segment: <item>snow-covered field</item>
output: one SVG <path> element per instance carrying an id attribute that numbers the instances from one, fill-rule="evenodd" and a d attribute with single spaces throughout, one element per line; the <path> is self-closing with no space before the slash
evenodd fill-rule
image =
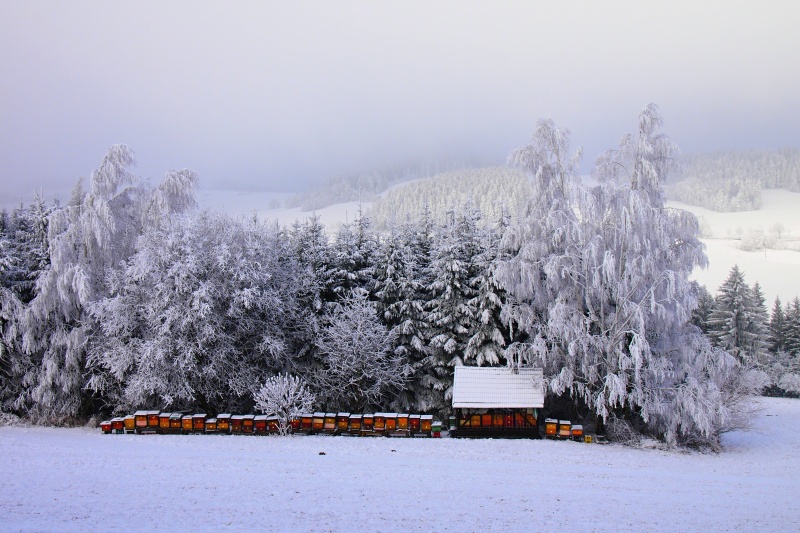
<path id="1" fill-rule="evenodd" d="M 692 278 L 704 284 L 713 295 L 725 279 L 734 265 L 738 265 L 749 285 L 759 281 L 765 296 L 769 311 L 776 296 L 780 297 L 784 305 L 793 298 L 800 295 L 800 253 L 797 249 L 800 239 L 800 194 L 782 190 L 762 190 L 762 208 L 755 211 L 732 213 L 721 213 L 671 201 L 668 205 L 690 211 L 704 221 L 713 238 L 703 239 L 710 265 L 708 269 L 695 271 Z M 739 240 L 730 237 L 738 231 L 761 230 L 767 233 L 779 222 L 785 230 L 784 244 L 792 249 L 771 249 L 748 252 L 739 249 Z"/>
<path id="2" fill-rule="evenodd" d="M 678 452 L 552 441 L 325 437 L 179 436 L 103 435 L 98 429 L 0 428 L 1 531 L 209 530 L 332 531 L 782 531 L 798 530 L 800 513 L 800 400 L 763 398 L 753 431 L 726 435 L 724 454 Z"/>

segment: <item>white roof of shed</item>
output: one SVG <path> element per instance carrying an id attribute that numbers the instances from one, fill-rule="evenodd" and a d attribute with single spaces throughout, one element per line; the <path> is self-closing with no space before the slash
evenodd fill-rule
<path id="1" fill-rule="evenodd" d="M 477 367 L 457 366 L 455 369 L 452 404 L 453 408 L 541 408 L 544 404 L 544 391 L 542 370 L 538 368 L 522 368 L 515 371 L 506 367 Z"/>

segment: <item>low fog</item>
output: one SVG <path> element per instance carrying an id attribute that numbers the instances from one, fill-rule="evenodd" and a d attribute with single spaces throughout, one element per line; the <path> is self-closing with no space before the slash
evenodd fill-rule
<path id="1" fill-rule="evenodd" d="M 800 135 L 800 63 L 797 7 L 788 3 L 674 2 L 663 4 L 573 2 L 564 4 L 459 2 L 334 2 L 261 3 L 159 2 L 114 3 L 85 1 L 80 3 L 4 2 L 0 7 L 0 199 L 5 206 L 30 197 L 36 188 L 65 199 L 78 176 L 88 177 L 112 143 L 126 143 L 136 151 L 140 176 L 157 182 L 168 169 L 190 168 L 198 173 L 202 189 L 297 191 L 335 175 L 428 158 L 471 158 L 497 165 L 511 150 L 526 143 L 539 117 L 551 118 L 572 131 L 573 146 L 583 146 L 585 170 L 635 124 L 637 114 L 650 100 L 657 103 L 665 120 L 665 131 L 687 152 L 794 146 Z"/>

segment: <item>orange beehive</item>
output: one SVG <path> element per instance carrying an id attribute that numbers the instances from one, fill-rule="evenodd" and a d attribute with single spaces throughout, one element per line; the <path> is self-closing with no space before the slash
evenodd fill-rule
<path id="1" fill-rule="evenodd" d="M 320 412 L 316 412 L 313 414 L 312 425 L 312 431 L 317 433 L 323 431 L 324 427 L 324 423 L 325 413 Z"/>
<path id="2" fill-rule="evenodd" d="M 147 418 L 147 425 L 148 429 L 158 430 L 160 426 L 160 411 L 148 411 Z"/>
<path id="3" fill-rule="evenodd" d="M 124 424 L 125 432 L 128 433 L 133 433 L 135 430 L 135 419 L 134 415 L 126 415 L 123 420 Z"/>
<path id="4" fill-rule="evenodd" d="M 272 433 L 272 434 L 280 432 L 280 419 L 277 415 L 267 416 L 267 427 L 268 433 Z"/>
<path id="5" fill-rule="evenodd" d="M 570 438 L 572 433 L 571 432 L 571 422 L 567 420 L 559 420 L 558 438 Z"/>
<path id="6" fill-rule="evenodd" d="M 301 422 L 300 427 L 301 427 L 301 431 L 306 432 L 311 432 L 313 429 L 313 414 L 307 413 L 306 414 L 302 414 L 300 418 Z"/>
<path id="7" fill-rule="evenodd" d="M 147 418 L 148 416 L 148 411 L 139 410 L 135 412 L 133 416 L 135 420 L 135 427 L 137 432 L 143 431 L 147 428 L 148 422 Z"/>
<path id="8" fill-rule="evenodd" d="M 181 422 L 181 431 L 184 433 L 191 433 L 193 429 L 193 415 L 186 414 L 182 417 Z"/>
<path id="9" fill-rule="evenodd" d="M 210 418 L 205 421 L 205 433 L 216 433 L 217 431 L 218 423 L 216 418 Z"/>
<path id="10" fill-rule="evenodd" d="M 572 425 L 571 432 L 571 438 L 577 442 L 583 442 L 584 438 L 582 425 L 577 424 Z"/>
<path id="11" fill-rule="evenodd" d="M 383 434 L 385 430 L 386 426 L 386 417 L 384 413 L 375 413 L 373 421 L 373 433 L 379 434 Z"/>
<path id="12" fill-rule="evenodd" d="M 347 433 L 349 425 L 349 421 L 350 413 L 340 412 L 337 415 L 337 433 Z"/>
<path id="13" fill-rule="evenodd" d="M 397 419 L 397 430 L 402 431 L 409 431 L 409 425 L 410 415 L 405 413 L 401 413 L 403 414 L 398 414 Z"/>
<path id="14" fill-rule="evenodd" d="M 374 429 L 374 414 L 364 414 L 361 419 L 361 424 L 360 435 L 367 435 L 372 433 Z"/>
<path id="15" fill-rule="evenodd" d="M 169 419 L 169 425 L 170 433 L 180 433 L 182 428 L 182 413 L 172 413 Z"/>
<path id="16" fill-rule="evenodd" d="M 492 425 L 494 429 L 502 429 L 504 426 L 504 417 L 502 413 L 494 413 L 492 419 Z"/>
<path id="17" fill-rule="evenodd" d="M 337 427 L 337 417 L 335 413 L 326 413 L 324 417 L 324 421 L 323 430 L 326 433 L 334 433 Z"/>
<path id="18" fill-rule="evenodd" d="M 198 432 L 202 433 L 205 432 L 205 426 L 207 415 L 205 414 L 194 414 L 192 417 L 192 428 L 194 432 Z"/>
<path id="19" fill-rule="evenodd" d="M 254 423 L 255 415 L 251 414 L 243 415 L 242 424 L 242 432 L 246 434 L 254 434 Z"/>
<path id="20" fill-rule="evenodd" d="M 291 429 L 292 433 L 295 433 L 301 430 L 301 418 L 299 417 L 293 417 L 291 421 Z"/>
<path id="21" fill-rule="evenodd" d="M 421 415 L 421 432 L 430 435 L 432 430 L 433 416 L 431 415 Z"/>
<path id="22" fill-rule="evenodd" d="M 551 419 L 549 418 L 545 420 L 545 437 L 556 437 L 557 433 L 557 429 L 558 421 L 555 419 Z"/>
<path id="23" fill-rule="evenodd" d="M 231 414 L 225 413 L 217 415 L 217 433 L 230 433 L 230 426 Z"/>
<path id="24" fill-rule="evenodd" d="M 485 413 L 481 415 L 481 426 L 484 428 L 491 428 L 492 426 L 492 415 L 489 413 Z"/>
<path id="25" fill-rule="evenodd" d="M 348 432 L 355 435 L 359 434 L 361 430 L 362 415 L 358 414 L 350 414 L 348 422 Z"/>
<path id="26" fill-rule="evenodd" d="M 170 427 L 170 419 L 171 413 L 162 412 L 159 416 L 158 423 L 160 433 L 169 433 Z"/>

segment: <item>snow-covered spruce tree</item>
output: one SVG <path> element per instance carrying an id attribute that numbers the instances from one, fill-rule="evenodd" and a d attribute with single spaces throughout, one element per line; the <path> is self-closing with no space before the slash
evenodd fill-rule
<path id="1" fill-rule="evenodd" d="M 393 352 L 395 330 L 387 330 L 377 315 L 375 304 L 369 301 L 365 290 L 352 292 L 340 301 L 332 304 L 329 312 L 325 317 L 316 342 L 317 348 L 318 365 L 309 374 L 309 380 L 320 402 L 329 409 L 359 412 L 384 406 L 391 400 L 390 393 L 403 387 L 406 374 L 403 359 Z"/>
<path id="2" fill-rule="evenodd" d="M 23 380 L 33 369 L 31 358 L 22 348 L 20 325 L 25 312 L 25 307 L 34 297 L 36 279 L 49 268 L 49 260 L 47 234 L 48 216 L 57 206 L 47 207 L 41 193 L 37 191 L 32 205 L 25 207 L 21 205 L 9 214 L 4 210 L 0 215 L 0 409 L 23 414 L 19 407 L 15 408 L 15 402 L 24 395 Z"/>
<path id="3" fill-rule="evenodd" d="M 691 322 L 701 330 L 705 334 L 708 330 L 708 324 L 714 305 L 714 299 L 705 286 L 701 285 L 696 282 L 692 282 L 692 288 L 696 296 L 697 302 L 697 306 L 692 312 L 692 317 Z"/>
<path id="4" fill-rule="evenodd" d="M 529 333 L 523 345 L 511 345 L 508 352 L 512 363 L 543 365 L 550 395 L 569 396 L 605 420 L 611 413 L 628 419 L 669 442 L 703 442 L 713 446 L 730 423 L 741 395 L 732 393 L 726 405 L 723 393 L 735 363 L 726 353 L 714 351 L 699 330 L 689 323 L 696 300 L 687 277 L 696 266 L 706 265 L 696 218 L 687 212 L 665 208 L 661 184 L 673 162 L 677 149 L 659 130 L 662 121 L 652 103 L 640 114 L 637 134 L 623 137 L 619 149 L 600 156 L 595 172 L 601 186 L 585 190 L 575 179 L 578 158 L 569 159 L 568 131 L 556 129 L 551 121 L 541 121 L 529 145 L 513 153 L 510 160 L 526 169 L 533 177 L 533 197 L 522 219 L 508 229 L 502 243 L 510 258 L 498 264 L 497 279 L 513 298 L 503 314 Z"/>
<path id="5" fill-rule="evenodd" d="M 766 331 L 763 322 L 765 313 L 757 303 L 752 289 L 747 285 L 739 268 L 735 264 L 726 280 L 718 290 L 713 311 L 709 320 L 708 333 L 713 343 L 736 357 L 743 365 L 750 366 L 757 364 L 766 347 Z"/>
<path id="6" fill-rule="evenodd" d="M 782 304 L 779 297 L 775 298 L 769 325 L 769 350 L 774 353 L 785 351 L 786 347 L 787 324 Z"/>
<path id="7" fill-rule="evenodd" d="M 306 369 L 295 360 L 297 337 L 304 336 L 307 310 L 300 303 L 304 273 L 297 267 L 279 227 L 254 220 L 234 219 L 222 214 L 204 213 L 150 229 L 139 240 L 136 253 L 110 280 L 110 295 L 91 306 L 92 315 L 101 327 L 102 335 L 91 351 L 90 363 L 98 370 L 87 386 L 104 394 L 117 411 L 138 408 L 198 408 L 210 411 L 245 409 L 266 376 L 281 372 L 297 373 Z"/>
<path id="8" fill-rule="evenodd" d="M 87 312 L 88 305 L 106 295 L 106 279 L 112 269 L 132 254 L 138 236 L 148 221 L 145 214 L 151 192 L 128 170 L 134 163 L 134 152 L 124 144 L 110 147 L 99 168 L 91 174 L 89 193 L 78 192 L 71 204 L 50 214 L 48 229 L 50 268 L 37 279 L 37 295 L 27 309 L 21 325 L 23 348 L 31 357 L 36 367 L 25 378 L 26 393 L 18 400 L 19 408 L 26 407 L 34 417 L 50 419 L 81 414 L 90 411 L 91 392 L 86 390 L 86 352 L 96 325 Z M 178 196 L 193 199 L 196 180 L 190 179 L 183 190 L 173 192 Z"/>
<path id="9" fill-rule="evenodd" d="M 370 218 L 363 214 L 360 206 L 357 219 L 352 223 L 341 224 L 334 243 L 331 248 L 334 285 L 333 292 L 338 295 L 343 295 L 357 288 L 373 291 L 375 283 L 374 276 L 376 256 L 378 247 L 377 236 L 372 232 Z"/>
<path id="10" fill-rule="evenodd" d="M 281 435 L 287 435 L 291 426 L 291 421 L 302 414 L 310 411 L 315 401 L 315 396 L 304 381 L 296 376 L 285 374 L 279 374 L 267 378 L 264 384 L 254 396 L 256 409 L 269 416 L 275 416 L 279 418 L 278 428 Z"/>
<path id="11" fill-rule="evenodd" d="M 504 362 L 504 354 L 507 341 L 501 317 L 503 303 L 507 297 L 495 278 L 495 274 L 500 234 L 507 226 L 504 216 L 497 230 L 488 230 L 483 237 L 482 251 L 475 257 L 476 277 L 469 282 L 476 295 L 468 303 L 474 313 L 469 333 L 470 337 L 464 350 L 464 363 L 468 365 L 498 365 Z"/>
<path id="12" fill-rule="evenodd" d="M 800 357 L 800 297 L 795 297 L 791 302 L 787 304 L 785 315 L 786 319 L 786 327 L 785 348 L 788 353 L 795 357 Z"/>
<path id="13" fill-rule="evenodd" d="M 450 212 L 450 223 L 442 229 L 434 248 L 431 266 L 432 281 L 429 289 L 431 297 L 426 306 L 427 337 L 428 341 L 426 357 L 419 363 L 416 374 L 431 403 L 430 409 L 442 414 L 448 413 L 452 395 L 453 367 L 464 364 L 463 358 L 471 333 L 476 314 L 470 303 L 477 293 L 472 285 L 478 274 L 476 260 L 481 248 L 478 224 L 480 214 L 471 201 L 467 201 L 460 213 Z"/>

